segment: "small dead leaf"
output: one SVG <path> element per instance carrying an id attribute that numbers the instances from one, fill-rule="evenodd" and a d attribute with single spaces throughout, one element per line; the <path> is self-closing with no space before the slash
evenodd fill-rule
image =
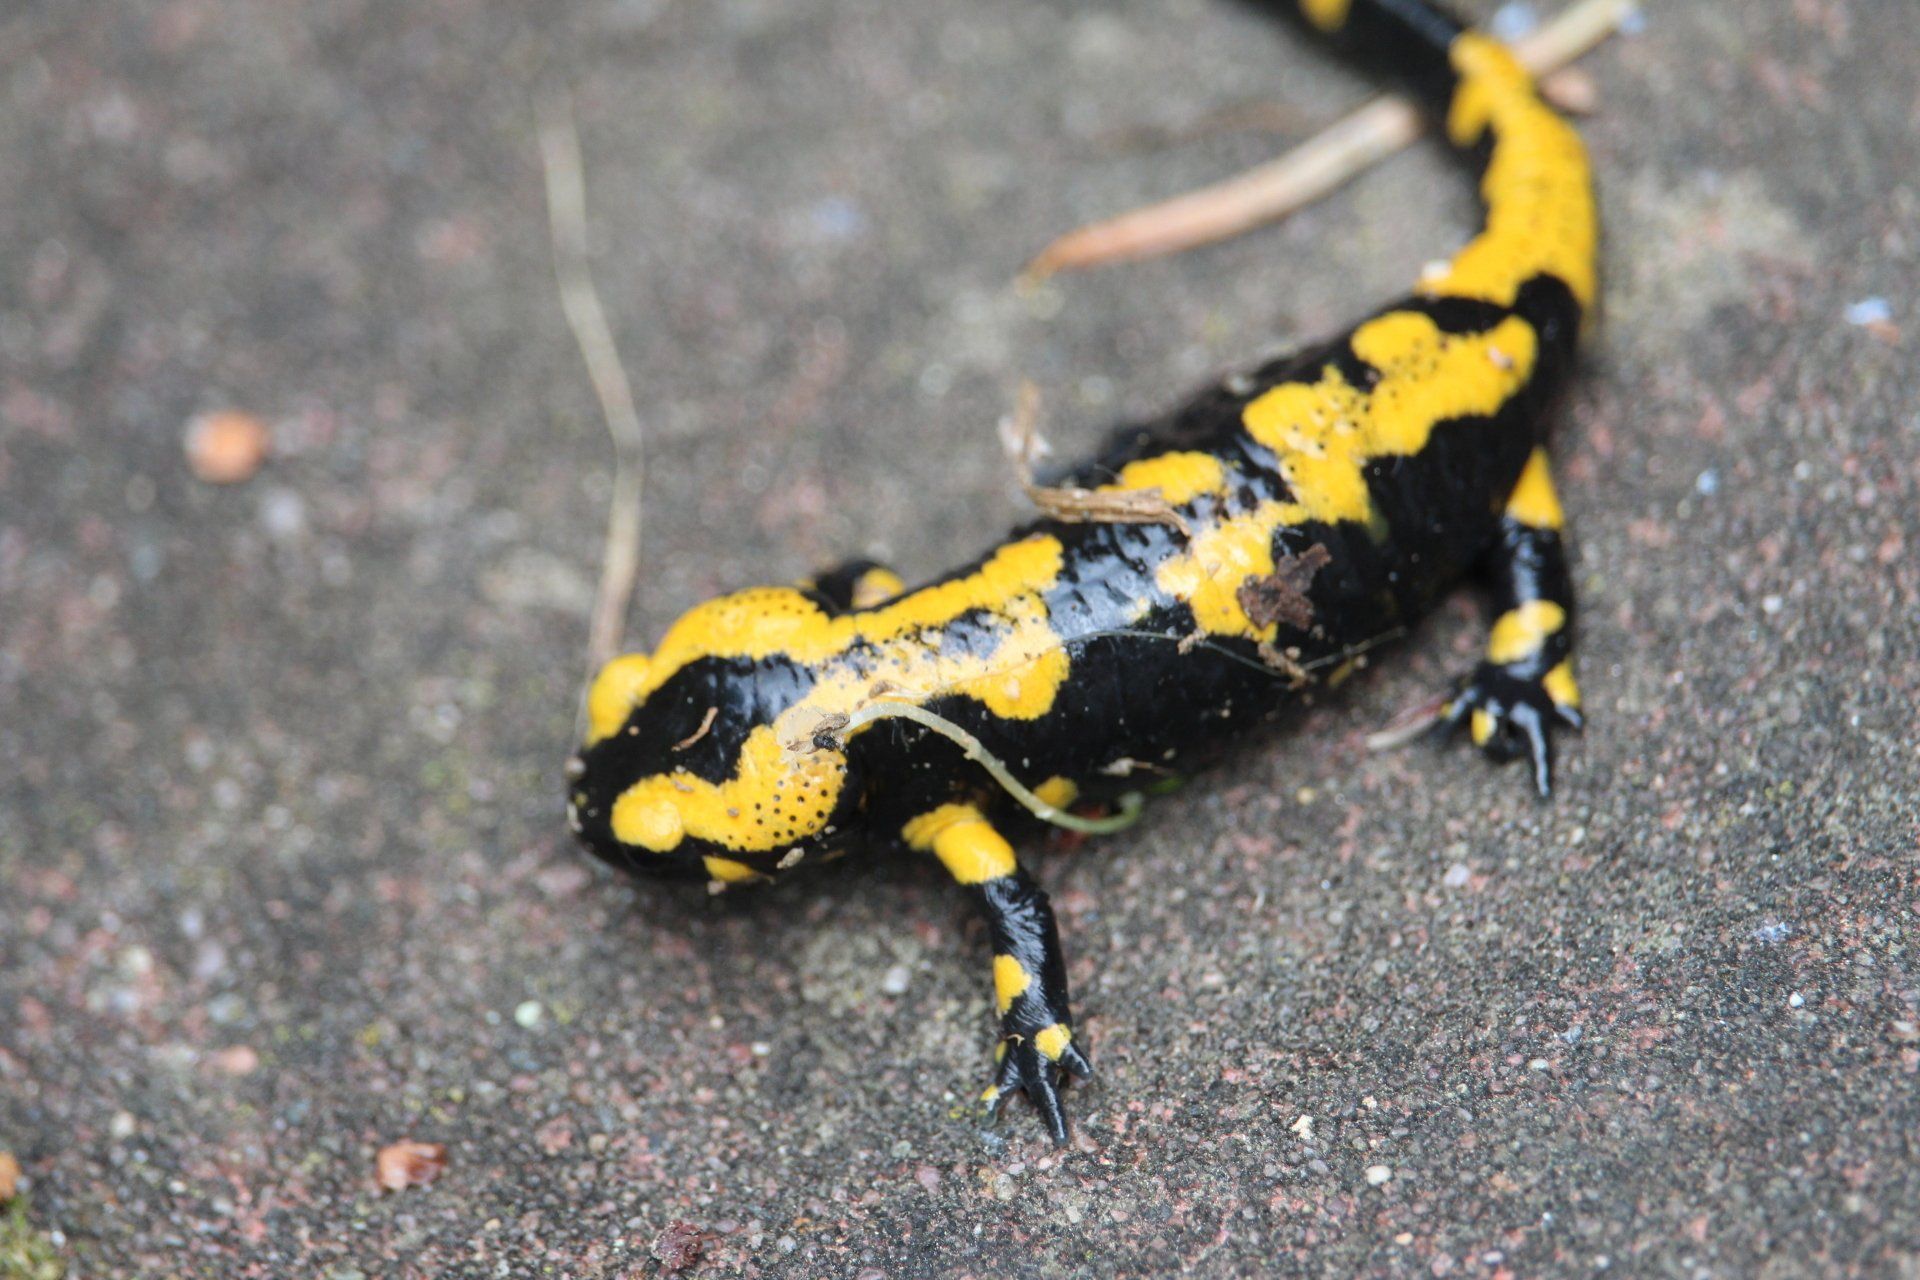
<path id="1" fill-rule="evenodd" d="M 1274 572 L 1263 576 L 1247 576 L 1236 591 L 1237 601 L 1254 625 L 1262 628 L 1279 623 L 1304 631 L 1313 624 L 1313 606 L 1307 594 L 1318 571 L 1331 562 L 1331 554 L 1325 545 L 1315 544 L 1297 556 L 1279 556 Z"/>
<path id="2" fill-rule="evenodd" d="M 430 1184 L 444 1172 L 448 1162 L 445 1144 L 418 1142 L 408 1138 L 381 1148 L 376 1161 L 378 1183 L 386 1190 L 397 1191 L 410 1187 Z"/>
<path id="3" fill-rule="evenodd" d="M 661 1263 L 664 1272 L 673 1273 L 693 1266 L 701 1258 L 708 1243 L 719 1238 L 717 1233 L 711 1232 L 683 1220 L 673 1220 L 653 1241 L 650 1252 L 652 1257 Z"/>
<path id="4" fill-rule="evenodd" d="M 0 1151 L 0 1207 L 14 1199 L 18 1192 L 18 1187 L 21 1170 L 18 1160 L 10 1152 Z"/>
<path id="5" fill-rule="evenodd" d="M 198 416 L 188 424 L 183 442 L 190 469 L 197 478 L 210 484 L 234 484 L 250 479 L 265 461 L 270 445 L 269 429 L 258 417 L 240 411 L 226 410 Z"/>

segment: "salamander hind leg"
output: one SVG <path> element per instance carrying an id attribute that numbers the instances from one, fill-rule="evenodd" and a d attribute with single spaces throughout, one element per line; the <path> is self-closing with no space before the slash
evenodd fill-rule
<path id="1" fill-rule="evenodd" d="M 1019 865 L 1009 844 L 972 804 L 947 804 L 909 822 L 902 833 L 910 847 L 934 853 L 957 882 L 971 892 L 988 925 L 993 949 L 993 976 L 1000 1027 L 995 1078 L 981 1097 L 996 1116 L 1009 1096 L 1023 1091 L 1039 1110 L 1056 1144 L 1067 1141 L 1067 1120 L 1060 1093 L 1065 1076 L 1087 1079 L 1093 1070 L 1082 1046 L 1075 1042 L 1064 964 L 1055 918 L 1045 893 Z"/>
<path id="2" fill-rule="evenodd" d="M 1535 783 L 1542 798 L 1551 794 L 1553 729 L 1560 727 L 1579 729 L 1583 724 L 1578 687 L 1572 672 L 1573 598 L 1562 529 L 1563 518 L 1544 451 L 1535 449 L 1502 514 L 1499 542 L 1490 554 L 1488 566 L 1499 611 L 1490 634 L 1485 656 L 1442 712 L 1442 725 L 1450 730 L 1466 725 L 1472 741 L 1497 763 L 1525 756 L 1531 765 Z"/>

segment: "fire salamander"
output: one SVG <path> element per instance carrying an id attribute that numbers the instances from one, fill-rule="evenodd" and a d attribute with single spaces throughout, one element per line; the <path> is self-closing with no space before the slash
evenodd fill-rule
<path id="1" fill-rule="evenodd" d="M 797 585 L 755 587 L 700 604 L 673 624 L 652 653 L 616 657 L 590 684 L 586 742 L 567 768 L 570 824 L 589 850 L 620 868 L 703 877 L 719 886 L 760 881 L 862 844 L 930 853 L 973 897 L 988 924 L 1000 1032 L 989 1109 L 1024 1091 L 1059 1142 L 1067 1134 L 1060 1087 L 1092 1069 L 1069 1008 L 1065 962 L 1047 896 L 1017 859 L 1013 840 L 1051 820 L 1133 806 L 1139 792 L 1343 674 L 1378 638 L 1399 633 L 1464 576 L 1484 578 L 1498 606 L 1483 660 L 1460 684 L 1441 715 L 1497 762 L 1524 756 L 1542 796 L 1550 789 L 1550 731 L 1582 724 L 1570 653 L 1573 607 L 1561 513 L 1543 444 L 1543 416 L 1567 373 L 1596 287 L 1596 212 L 1584 146 L 1506 49 L 1422 0 L 1299 0 L 1295 15 L 1361 60 L 1397 74 L 1479 172 L 1485 226 L 1453 259 L 1429 269 L 1413 293 L 1324 345 L 1225 380 L 1159 421 L 1118 431 L 1106 452 L 1062 479 L 1095 512 L 1119 494 L 1146 518 L 1040 518 L 969 564 L 916 588 L 874 563 L 854 562 Z"/>

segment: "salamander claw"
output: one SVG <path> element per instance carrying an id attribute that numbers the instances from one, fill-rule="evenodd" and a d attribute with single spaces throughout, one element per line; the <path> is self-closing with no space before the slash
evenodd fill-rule
<path id="1" fill-rule="evenodd" d="M 1085 1080 L 1092 1075 L 1093 1067 L 1083 1052 L 1069 1041 L 1054 1058 L 1046 1054 L 1047 1036 L 1044 1032 L 1036 1036 L 1010 1035 L 1002 1041 L 995 1081 L 981 1096 L 990 1116 L 996 1120 L 1010 1095 L 1023 1091 L 1038 1109 L 1056 1145 L 1064 1145 L 1068 1139 L 1068 1123 L 1061 1096 L 1062 1074 Z"/>
<path id="2" fill-rule="evenodd" d="M 1482 662 L 1443 710 L 1437 727 L 1449 735 L 1465 724 L 1475 745 L 1498 764 L 1524 756 L 1530 763 L 1536 789 L 1542 798 L 1551 797 L 1552 759 L 1551 730 L 1562 727 L 1580 731 L 1585 721 L 1577 705 L 1556 700 L 1544 679 L 1491 662 Z"/>

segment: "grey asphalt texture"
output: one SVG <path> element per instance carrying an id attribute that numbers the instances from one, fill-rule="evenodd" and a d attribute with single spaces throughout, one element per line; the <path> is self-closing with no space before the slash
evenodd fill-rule
<path id="1" fill-rule="evenodd" d="M 994 428 L 1023 376 L 1041 384 L 1061 455 L 1276 347 L 1329 333 L 1394 295 L 1475 225 L 1470 186 L 1435 147 L 1407 154 L 1282 227 L 1180 258 L 1014 290 L 1018 264 L 1059 230 L 1228 173 L 1304 139 L 1368 87 L 1297 33 L 1224 0 L 974 0 L 188 0 L 86 7 L 39 0 L 0 18 L 0 1109 L 0 1144 L 24 1165 L 30 1222 L 76 1276 L 656 1276 L 652 1242 L 676 1219 L 716 1234 L 691 1274 L 828 1277 L 1310 1275 L 1794 1277 L 1920 1275 L 1920 154 L 1920 33 L 1904 0 L 1715 0 L 1653 5 L 1643 30 L 1591 58 L 1600 111 L 1587 121 L 1608 225 L 1604 317 L 1556 430 L 1562 488 L 1578 543 L 1589 732 L 1566 744 L 1554 803 L 1462 748 L 1369 753 L 1363 739 L 1471 663 L 1481 623 L 1466 594 L 1329 703 L 1163 802 L 1125 835 L 1033 853 L 1059 908 L 1097 1083 L 1071 1092 L 1076 1145 L 1057 1153 L 1022 1102 L 988 1135 L 967 1102 L 986 1081 L 991 1030 L 984 934 L 933 866 L 854 860 L 752 895 L 628 883 L 575 851 L 559 803 L 610 478 L 604 428 L 553 286 L 532 99 L 558 81 L 576 88 L 599 283 L 641 398 L 652 447 L 636 645 L 701 597 L 868 552 L 924 576 L 978 551 L 1023 512 Z M 270 423 L 274 456 L 245 484 L 196 481 L 180 446 L 190 419 L 229 406 Z M 403 1136 L 448 1147 L 438 1183 L 382 1193 L 374 1153 Z M 1245 102 L 1278 104 L 1265 132 L 1206 126 Z"/>

